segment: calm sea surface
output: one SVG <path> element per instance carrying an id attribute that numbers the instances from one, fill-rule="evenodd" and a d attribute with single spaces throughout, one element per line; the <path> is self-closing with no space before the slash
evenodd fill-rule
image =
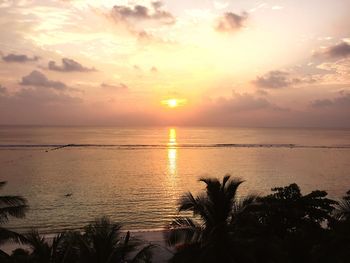
<path id="1" fill-rule="evenodd" d="M 21 194 L 29 200 L 30 210 L 25 220 L 12 220 L 9 226 L 23 232 L 33 226 L 45 233 L 68 229 L 78 229 L 98 216 L 107 215 L 114 220 L 123 222 L 128 229 L 161 229 L 177 214 L 176 205 L 181 194 L 187 191 L 197 192 L 204 188 L 197 180 L 201 177 L 210 176 L 221 177 L 227 173 L 245 180 L 239 192 L 242 197 L 248 193 L 267 194 L 272 187 L 285 185 L 295 182 L 300 185 L 304 193 L 313 189 L 327 190 L 330 196 L 336 198 L 341 197 L 350 187 L 350 130 L 285 129 L 200 128 L 91 128 L 42 127 L 0 127 L 0 181 L 8 181 L 8 185 L 1 190 L 0 194 Z"/>

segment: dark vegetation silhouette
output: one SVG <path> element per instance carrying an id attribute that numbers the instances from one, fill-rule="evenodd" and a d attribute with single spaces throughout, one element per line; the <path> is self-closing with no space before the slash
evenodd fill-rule
<path id="1" fill-rule="evenodd" d="M 237 223 L 245 217 L 246 211 L 250 204 L 254 203 L 256 197 L 252 195 L 247 197 L 242 200 L 237 200 L 237 189 L 244 182 L 238 179 L 230 180 L 230 176 L 225 176 L 221 182 L 216 179 L 199 179 L 206 184 L 206 192 L 195 197 L 189 192 L 181 198 L 179 206 L 179 212 L 186 211 L 191 211 L 194 217 L 178 217 L 170 224 L 170 230 L 166 236 L 169 245 L 176 247 L 176 252 L 172 260 L 174 262 L 222 262 L 226 261 L 233 262 L 238 258 L 243 257 L 246 252 L 244 248 L 244 242 L 235 235 L 235 228 Z"/>
<path id="2" fill-rule="evenodd" d="M 221 180 L 213 178 L 204 178 L 199 181 L 205 185 L 205 190 L 196 196 L 188 192 L 179 201 L 179 216 L 175 218 L 164 232 L 165 241 L 173 252 L 170 262 L 185 262 L 269 263 L 350 263 L 350 191 L 339 201 L 329 199 L 326 192 L 317 190 L 304 195 L 296 184 L 271 189 L 271 193 L 265 196 L 249 195 L 240 198 L 237 193 L 243 181 L 228 175 Z M 0 245 L 7 241 L 21 242 L 26 244 L 26 249 L 18 248 L 9 255 L 0 250 L 0 263 L 77 263 L 152 262 L 152 254 L 154 246 L 133 238 L 129 232 L 123 232 L 121 224 L 112 222 L 106 217 L 99 218 L 84 228 L 82 232 L 70 231 L 59 233 L 49 240 L 35 230 L 23 235 L 14 232 L 3 227 L 11 216 L 20 218 L 25 215 L 27 204 L 24 198 L 16 196 L 0 196 Z"/>
<path id="3" fill-rule="evenodd" d="M 10 241 L 19 242 L 23 241 L 23 237 L 15 232 L 5 228 L 4 225 L 8 222 L 10 217 L 23 218 L 28 208 L 26 199 L 20 196 L 6 195 L 2 195 L 0 198 L 0 247 L 4 243 Z M 6 182 L 0 182 L 0 191 L 6 184 Z M 0 255 L 4 253 L 0 248 Z"/>
<path id="4" fill-rule="evenodd" d="M 71 231 L 61 233 L 54 236 L 52 240 L 48 240 L 44 237 L 34 230 L 23 236 L 25 244 L 30 250 L 19 249 L 15 250 L 11 255 L 4 255 L 1 262 L 35 263 L 113 263 L 130 262 L 134 263 L 143 262 L 151 262 L 152 252 L 153 245 L 143 245 L 142 241 L 132 238 L 129 232 L 125 233 L 121 233 L 121 225 L 117 223 L 112 223 L 107 217 L 101 217 L 85 227 L 83 232 Z"/>
<path id="5" fill-rule="evenodd" d="M 277 263 L 293 263 L 314 262 L 341 263 L 350 262 L 350 190 L 340 202 L 329 199 L 326 192 L 317 190 L 303 196 L 298 185 L 294 184 L 284 187 L 273 188 L 271 194 L 261 197 L 252 195 L 242 198 L 237 198 L 237 190 L 242 183 L 240 179 L 230 179 L 230 176 L 225 176 L 221 182 L 217 179 L 199 179 L 206 184 L 205 192 L 195 197 L 189 193 L 183 196 L 179 204 L 179 211 L 188 214 L 175 218 L 170 225 L 165 237 L 169 245 L 175 249 L 174 255 L 170 262 L 217 262 L 248 263 L 262 262 Z"/>

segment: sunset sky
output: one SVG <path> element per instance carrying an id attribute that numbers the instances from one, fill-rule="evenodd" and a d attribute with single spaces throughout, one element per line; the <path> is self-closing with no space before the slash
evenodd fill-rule
<path id="1" fill-rule="evenodd" d="M 261 1 L 241 0 L 221 1 L 201 0 L 133 1 L 103 0 L 0 0 L 0 124 L 57 125 L 132 125 L 243 126 L 258 127 L 262 126 L 325 127 L 350 127 L 350 0 L 271 0 Z"/>

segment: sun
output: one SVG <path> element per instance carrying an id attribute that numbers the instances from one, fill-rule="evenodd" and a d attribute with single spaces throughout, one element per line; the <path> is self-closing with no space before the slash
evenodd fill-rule
<path id="1" fill-rule="evenodd" d="M 178 101 L 175 99 L 171 99 L 167 100 L 167 106 L 171 108 L 174 108 L 178 106 Z"/>
<path id="2" fill-rule="evenodd" d="M 165 105 L 170 108 L 175 108 L 181 106 L 185 104 L 186 100 L 182 99 L 171 98 L 171 99 L 162 100 L 161 102 L 164 106 Z"/>

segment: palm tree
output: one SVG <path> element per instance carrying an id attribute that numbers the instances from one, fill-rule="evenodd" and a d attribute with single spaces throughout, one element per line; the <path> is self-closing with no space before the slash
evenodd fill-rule
<path id="1" fill-rule="evenodd" d="M 29 234 L 25 235 L 26 243 L 29 247 L 31 251 L 28 257 L 30 262 L 41 263 L 107 263 L 130 262 L 136 263 L 141 262 L 150 262 L 152 245 L 144 246 L 140 251 L 135 251 L 143 244 L 135 239 L 131 238 L 129 232 L 123 237 L 121 231 L 121 225 L 117 223 L 112 223 L 108 218 L 103 217 L 86 226 L 83 233 L 75 232 L 64 232 L 57 235 L 50 242 L 44 237 L 39 235 L 37 231 L 33 230 Z"/>
<path id="2" fill-rule="evenodd" d="M 63 235 L 58 235 L 57 237 L 53 238 L 52 245 L 49 244 L 44 237 L 40 236 L 38 232 L 36 230 L 32 230 L 31 232 L 25 235 L 26 240 L 26 244 L 28 245 L 32 252 L 31 252 L 30 256 L 35 262 L 42 263 L 46 262 L 49 263 L 53 262 L 54 255 L 56 254 L 56 249 L 59 242 L 62 236 Z"/>
<path id="3" fill-rule="evenodd" d="M 2 225 L 8 222 L 10 217 L 23 218 L 28 208 L 26 199 L 20 196 L 5 195 L 0 197 L 0 241 L 0 245 L 4 243 L 9 240 L 19 242 L 23 241 L 23 236 L 15 232 L 5 228 L 1 226 Z M 6 185 L 6 182 L 0 182 L 0 189 Z"/>
<path id="4" fill-rule="evenodd" d="M 166 238 L 170 246 L 175 247 L 176 251 L 172 260 L 174 262 L 239 262 L 241 256 L 243 256 L 244 245 L 235 235 L 235 224 L 241 221 L 239 218 L 243 218 L 248 214 L 249 208 L 255 201 L 256 196 L 249 196 L 240 200 L 237 197 L 237 190 L 243 181 L 239 179 L 234 179 L 230 180 L 230 175 L 226 175 L 221 182 L 217 179 L 204 178 L 199 180 L 206 184 L 206 192 L 195 197 L 189 192 L 181 198 L 178 210 L 181 212 L 193 212 L 193 219 L 187 216 L 175 218 L 171 224 L 168 232 Z M 240 253 L 234 253 L 238 251 L 239 249 Z"/>
<path id="5" fill-rule="evenodd" d="M 152 245 L 148 245 L 144 247 L 130 259 L 130 255 L 133 254 L 142 243 L 140 241 L 130 237 L 130 232 L 126 233 L 125 237 L 122 236 L 121 225 L 117 223 L 112 223 L 106 216 L 96 220 L 85 228 L 85 232 L 80 241 L 80 263 L 101 263 L 134 262 L 150 262 Z"/>
<path id="6" fill-rule="evenodd" d="M 78 257 L 77 246 L 77 240 L 81 233 L 75 232 L 66 232 L 60 233 L 54 236 L 50 242 L 44 237 L 39 234 L 36 230 L 32 230 L 31 232 L 25 235 L 25 241 L 26 245 L 30 248 L 31 252 L 28 257 L 31 260 L 36 263 L 70 263 L 77 262 Z"/>

